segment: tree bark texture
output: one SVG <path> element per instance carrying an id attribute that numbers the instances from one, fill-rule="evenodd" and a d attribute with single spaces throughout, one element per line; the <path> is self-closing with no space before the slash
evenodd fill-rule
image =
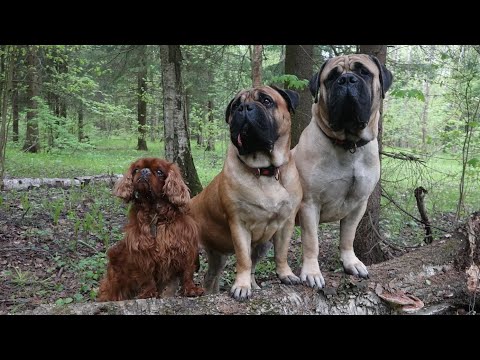
<path id="1" fill-rule="evenodd" d="M 146 139 L 147 131 L 146 127 L 147 105 L 146 99 L 147 85 L 146 79 L 147 79 L 146 45 L 140 45 L 139 54 L 139 69 L 137 73 L 137 85 L 138 83 L 137 92 L 138 101 L 137 105 L 138 127 L 138 137 L 137 150 L 148 150 Z"/>
<path id="2" fill-rule="evenodd" d="M 263 45 L 252 45 L 251 63 L 252 81 L 252 86 L 254 87 L 258 87 L 262 85 L 263 85 L 262 80 L 262 59 Z"/>
<path id="3" fill-rule="evenodd" d="M 13 74 L 13 79 L 15 82 L 13 86 L 12 93 L 12 141 L 17 143 L 19 140 L 19 93 L 18 88 L 17 77 L 18 71 L 15 66 Z"/>
<path id="4" fill-rule="evenodd" d="M 427 146 L 427 138 L 428 116 L 429 108 L 430 92 L 430 88 L 429 83 L 426 79 L 424 82 L 424 104 L 423 108 L 421 121 L 422 127 L 422 148 L 424 152 L 426 152 Z"/>
<path id="5" fill-rule="evenodd" d="M 300 79 L 310 80 L 314 72 L 313 65 L 313 45 L 286 45 L 285 64 L 285 74 L 295 75 Z M 312 107 L 313 99 L 308 87 L 307 85 L 303 90 L 292 89 L 299 92 L 300 97 L 298 106 L 292 118 L 291 133 L 291 148 L 293 148 L 298 142 L 300 136 L 305 127 L 310 123 L 312 116 Z M 319 68 L 314 70 L 319 71 Z"/>
<path id="6" fill-rule="evenodd" d="M 84 138 L 84 107 L 83 103 L 80 103 L 78 109 L 78 141 L 81 142 Z"/>
<path id="7" fill-rule="evenodd" d="M 384 261 L 387 259 L 379 244 L 381 240 L 378 238 L 379 228 L 380 208 L 381 194 L 380 179 L 370 196 L 365 213 L 357 228 L 354 243 L 354 250 L 359 259 L 366 265 L 368 265 Z M 381 64 L 385 64 L 387 45 L 360 45 L 360 52 L 362 53 L 376 56 L 379 60 Z M 382 119 L 383 103 L 380 107 L 380 113 L 381 113 L 378 125 L 379 126 L 377 139 L 380 154 L 382 151 L 382 141 L 383 123 Z"/>
<path id="8" fill-rule="evenodd" d="M 207 136 L 207 145 L 205 149 L 205 151 L 215 151 L 215 140 L 214 135 L 211 130 L 209 126 L 207 126 L 208 131 Z M 213 109 L 214 111 L 213 104 L 213 100 L 209 99 L 207 103 L 207 120 L 208 124 L 213 124 L 214 120 Z"/>
<path id="9" fill-rule="evenodd" d="M 5 153 L 7 141 L 7 107 L 8 101 L 12 87 L 12 83 L 14 64 L 14 60 L 12 46 L 7 45 L 3 47 L 1 63 L 0 69 L 4 76 L 4 81 L 0 83 L 2 90 L 0 93 L 0 164 L 0 189 L 3 185 L 3 180 L 5 160 Z"/>
<path id="10" fill-rule="evenodd" d="M 188 127 L 188 116 L 186 108 L 186 98 L 181 75 L 181 63 L 182 59 L 181 50 L 179 45 L 160 45 L 160 54 L 162 66 L 162 80 L 164 104 L 163 112 L 164 118 L 165 158 L 169 161 L 177 163 L 182 173 L 183 178 L 191 192 L 191 197 L 197 194 L 202 190 L 202 186 L 195 168 L 191 153 L 190 142 L 190 137 Z"/>
<path id="11" fill-rule="evenodd" d="M 33 45 L 27 45 L 27 76 L 26 80 L 27 84 L 27 105 L 28 111 L 26 117 L 26 121 L 27 125 L 25 142 L 23 148 L 24 151 L 35 153 L 40 151 L 40 144 L 38 124 L 37 120 L 35 119 L 37 111 L 36 112 L 37 106 L 34 96 L 38 96 L 39 82 L 37 67 L 38 58 L 37 53 L 37 46 Z"/>

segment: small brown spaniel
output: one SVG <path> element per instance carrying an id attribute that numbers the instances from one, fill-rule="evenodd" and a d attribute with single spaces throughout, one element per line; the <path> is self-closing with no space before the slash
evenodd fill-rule
<path id="1" fill-rule="evenodd" d="M 204 290 L 193 283 L 193 275 L 196 268 L 198 256 L 198 226 L 189 213 L 190 192 L 183 180 L 178 167 L 174 164 L 158 158 L 143 158 L 133 162 L 123 177 L 115 185 L 113 193 L 128 203 L 132 203 L 129 213 L 129 221 L 125 228 L 125 238 L 110 248 L 107 253 L 109 262 L 106 274 L 100 284 L 98 301 L 113 301 L 174 295 L 178 285 L 178 279 L 182 280 L 181 294 L 185 296 L 198 296 L 203 294 Z"/>

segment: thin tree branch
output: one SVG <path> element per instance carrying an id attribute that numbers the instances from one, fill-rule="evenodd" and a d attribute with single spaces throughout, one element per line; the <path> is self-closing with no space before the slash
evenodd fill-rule
<path id="1" fill-rule="evenodd" d="M 380 154 L 384 156 L 396 159 L 402 160 L 413 161 L 418 162 L 422 164 L 425 164 L 425 160 L 423 160 L 413 155 L 410 155 L 403 152 L 395 153 L 388 152 L 384 151 L 380 151 Z"/>
<path id="2" fill-rule="evenodd" d="M 417 222 L 421 224 L 423 224 L 425 223 L 421 220 L 417 218 L 405 210 L 393 200 L 393 199 L 385 190 L 381 185 L 382 196 L 389 200 L 389 201 L 401 211 L 412 218 L 413 219 Z M 448 233 L 449 231 L 430 224 L 430 226 L 441 231 Z"/>

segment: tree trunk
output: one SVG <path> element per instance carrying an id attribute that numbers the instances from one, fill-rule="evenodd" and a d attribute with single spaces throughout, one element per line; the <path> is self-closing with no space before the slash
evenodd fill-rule
<path id="1" fill-rule="evenodd" d="M 148 150 L 146 140 L 147 131 L 146 126 L 146 120 L 147 104 L 146 99 L 147 85 L 146 81 L 147 77 L 146 55 L 146 45 L 140 45 L 139 64 L 139 69 L 137 73 L 137 80 L 138 86 L 137 90 L 138 104 L 137 108 L 138 120 L 138 129 L 139 135 L 138 139 L 137 150 Z"/>
<path id="2" fill-rule="evenodd" d="M 210 127 L 207 127 L 209 130 L 207 134 L 207 146 L 205 150 L 206 151 L 215 151 L 215 141 L 213 132 L 212 132 Z M 208 100 L 207 105 L 207 112 L 208 110 L 207 116 L 207 120 L 209 124 L 213 124 L 214 120 L 213 111 L 213 100 Z"/>
<path id="3" fill-rule="evenodd" d="M 478 279 L 471 276 L 472 268 L 478 267 L 480 253 L 478 246 L 480 239 L 480 212 L 472 215 L 466 224 L 448 238 L 414 250 L 400 257 L 369 267 L 370 280 L 361 280 L 343 273 L 324 271 L 326 287 L 320 291 L 304 286 L 288 286 L 280 284 L 278 280 L 271 281 L 260 290 L 254 290 L 252 298 L 244 302 L 235 301 L 225 291 L 215 295 L 206 295 L 198 298 L 176 297 L 158 299 L 147 299 L 100 303 L 96 302 L 80 303 L 61 306 L 50 305 L 41 305 L 37 308 L 23 313 L 28 315 L 47 314 L 167 314 L 171 315 L 240 314 L 332 314 L 431 314 L 454 313 L 456 309 L 474 311 L 480 306 Z"/>
<path id="4" fill-rule="evenodd" d="M 27 45 L 27 75 L 26 79 L 27 87 L 27 107 L 28 109 L 26 117 L 26 123 L 27 125 L 25 142 L 23 148 L 24 151 L 35 153 L 40 151 L 40 144 L 38 124 L 36 117 L 37 111 L 37 105 L 34 97 L 38 96 L 39 90 L 39 79 L 37 69 L 38 56 L 37 55 L 37 46 L 33 45 Z"/>
<path id="5" fill-rule="evenodd" d="M 203 133 L 203 127 L 201 126 L 199 126 L 199 128 L 197 132 L 196 141 L 198 146 L 203 147 L 204 142 Z"/>
<path id="6" fill-rule="evenodd" d="M 188 127 L 188 114 L 186 108 L 186 99 L 181 74 L 181 63 L 182 59 L 181 50 L 179 45 L 160 45 L 160 53 L 162 69 L 163 102 L 165 150 L 165 158 L 169 161 L 177 163 L 181 170 L 183 177 L 193 196 L 197 194 L 202 190 L 202 186 L 195 168 L 191 152 L 190 145 Z"/>
<path id="7" fill-rule="evenodd" d="M 430 89 L 428 80 L 425 80 L 424 85 L 424 105 L 422 113 L 422 122 L 421 120 L 422 128 L 422 148 L 424 153 L 426 153 L 427 147 L 426 141 L 427 135 L 428 116 L 429 100 L 429 89 Z"/>
<path id="8" fill-rule="evenodd" d="M 0 75 L 3 75 L 3 80 L 0 84 L 1 91 L 0 92 L 0 133 L 0 189 L 3 189 L 3 180 L 5 160 L 5 152 L 7 140 L 7 110 L 8 100 L 12 86 L 12 82 L 14 65 L 14 59 L 12 46 L 6 45 L 1 48 L 2 54 L 0 61 Z"/>
<path id="9" fill-rule="evenodd" d="M 58 125 L 60 126 L 64 126 L 65 124 L 65 120 L 67 117 L 67 106 L 66 95 L 62 93 L 62 96 L 58 96 L 58 105 L 59 121 Z M 62 75 L 62 77 L 64 77 L 63 75 L 68 73 L 68 71 L 67 54 L 65 53 L 64 56 L 63 61 L 59 61 L 57 65 L 58 73 Z M 65 45 L 65 52 L 66 52 L 67 51 Z"/>
<path id="10" fill-rule="evenodd" d="M 16 80 L 17 76 L 17 67 L 15 66 L 12 80 L 16 81 L 13 87 L 12 92 L 12 138 L 13 142 L 18 143 L 19 139 L 19 100 L 18 83 Z"/>
<path id="11" fill-rule="evenodd" d="M 150 126 L 149 137 L 151 142 L 154 142 L 158 138 L 162 138 L 157 133 L 159 122 L 157 110 L 157 106 L 156 87 L 155 88 L 156 82 L 153 70 L 148 73 L 150 83 L 152 84 L 151 92 L 153 100 L 149 105 L 147 112 L 150 113 L 149 120 Z"/>
<path id="12" fill-rule="evenodd" d="M 65 97 L 64 99 L 63 97 L 59 99 L 59 112 L 60 122 L 57 124 L 60 126 L 64 126 L 65 122 L 65 121 L 61 119 L 67 119 L 67 107 Z"/>
<path id="13" fill-rule="evenodd" d="M 7 48 L 7 45 L 0 45 L 0 93 L 0 99 L 2 99 L 3 89 L 5 82 L 4 76 L 5 70 L 5 52 Z M 2 110 L 1 105 L 1 101 L 0 103 L 0 115 Z"/>
<path id="14" fill-rule="evenodd" d="M 56 117 L 55 124 L 51 130 L 51 138 L 49 138 L 49 146 L 53 148 L 55 140 L 58 138 L 59 133 L 59 129 L 65 126 L 67 115 L 67 107 L 66 96 L 65 94 L 53 93 L 54 112 Z M 53 54 L 55 56 L 59 58 L 53 60 L 56 71 L 59 76 L 64 77 L 63 75 L 68 73 L 68 65 L 66 61 L 67 57 L 60 53 L 60 50 L 55 48 Z M 58 84 L 58 79 L 54 81 Z"/>
<path id="15" fill-rule="evenodd" d="M 380 179 L 370 197 L 365 213 L 357 228 L 354 243 L 354 250 L 359 259 L 366 265 L 373 264 L 384 261 L 388 258 L 379 245 L 380 241 L 377 235 L 379 231 L 380 205 L 381 196 Z M 376 56 L 382 64 L 385 64 L 387 45 L 360 45 L 360 52 L 362 53 Z M 382 119 L 383 103 L 380 106 L 380 118 L 378 124 L 378 142 L 379 152 L 382 153 L 382 143 L 383 123 Z"/>
<path id="16" fill-rule="evenodd" d="M 58 116 L 59 116 L 58 97 L 54 92 L 48 91 L 46 95 L 49 108 L 58 119 Z M 48 121 L 45 125 L 47 136 L 47 142 L 48 148 L 52 148 L 54 145 L 54 140 L 56 136 L 56 132 L 54 130 L 54 123 L 49 122 Z M 55 123 L 58 124 L 58 120 Z"/>
<path id="17" fill-rule="evenodd" d="M 253 87 L 257 87 L 262 85 L 262 57 L 263 45 L 253 45 L 253 50 L 251 54 L 251 63 L 252 83 Z"/>
<path id="18" fill-rule="evenodd" d="M 313 45 L 286 45 L 285 64 L 285 74 L 295 75 L 300 79 L 305 79 L 310 80 L 313 74 Z M 299 101 L 299 105 L 295 111 L 295 113 L 292 117 L 291 134 L 291 148 L 293 148 L 298 142 L 300 136 L 305 127 L 310 123 L 312 116 L 311 108 L 313 99 L 307 85 L 303 90 L 293 89 L 299 92 L 300 97 Z"/>
<path id="19" fill-rule="evenodd" d="M 84 106 L 82 102 L 80 102 L 78 109 L 78 141 L 81 142 L 84 138 Z"/>
<path id="20" fill-rule="evenodd" d="M 5 109 L 6 102 L 3 101 L 4 88 L 6 88 L 7 81 L 6 76 L 5 65 L 6 51 L 9 47 L 6 45 L 0 45 L 0 190 L 3 190 L 3 179 L 5 159 L 3 155 L 6 147 L 7 140 L 6 133 L 6 107 Z"/>

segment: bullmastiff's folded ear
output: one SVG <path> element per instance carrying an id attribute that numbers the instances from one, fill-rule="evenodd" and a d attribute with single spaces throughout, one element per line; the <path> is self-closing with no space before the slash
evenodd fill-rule
<path id="1" fill-rule="evenodd" d="M 234 100 L 235 100 L 235 96 L 229 103 L 227 106 L 225 116 L 225 120 L 228 124 L 229 123 L 229 119 L 231 112 L 231 106 Z"/>
<path id="2" fill-rule="evenodd" d="M 288 107 L 288 110 L 293 113 L 294 113 L 299 104 L 299 96 L 298 92 L 291 90 L 285 89 L 281 89 L 273 85 L 270 85 L 270 87 L 277 91 L 284 98 L 287 103 Z"/>
<path id="3" fill-rule="evenodd" d="M 309 82 L 309 88 L 311 93 L 314 98 L 314 102 L 317 103 L 318 101 L 318 93 L 320 86 L 320 80 L 321 74 L 326 65 L 328 61 L 327 59 L 322 65 L 319 71 L 320 72 L 315 73 Z"/>
<path id="4" fill-rule="evenodd" d="M 380 74 L 379 78 L 382 89 L 382 98 L 384 98 L 386 93 L 390 87 L 392 83 L 393 79 L 393 75 L 392 74 L 384 65 L 380 63 L 377 57 L 370 55 L 370 57 L 379 69 Z"/>

